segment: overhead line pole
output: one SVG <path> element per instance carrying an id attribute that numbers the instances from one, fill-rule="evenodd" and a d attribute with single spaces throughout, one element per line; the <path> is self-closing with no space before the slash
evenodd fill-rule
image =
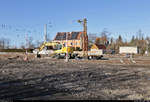
<path id="1" fill-rule="evenodd" d="M 44 27 L 44 36 L 45 34 L 44 38 L 44 42 L 47 42 L 47 24 L 45 24 Z"/>
<path id="2" fill-rule="evenodd" d="M 84 21 L 78 20 L 78 23 L 83 24 L 83 31 L 82 36 L 83 34 L 82 39 L 82 46 L 83 56 L 84 58 L 88 58 L 88 41 L 87 28 L 87 19 L 85 18 L 82 20 Z"/>
<path id="3" fill-rule="evenodd" d="M 84 48 L 84 55 L 82 55 L 86 58 L 88 58 L 88 42 L 87 29 L 87 19 L 85 18 L 83 22 L 84 22 L 83 25 L 84 23 L 83 27 L 84 25 L 84 38 L 83 36 L 84 40 L 84 44 L 83 42 Z"/>
<path id="4" fill-rule="evenodd" d="M 70 61 L 69 60 L 68 55 L 68 33 L 66 33 L 66 62 Z"/>

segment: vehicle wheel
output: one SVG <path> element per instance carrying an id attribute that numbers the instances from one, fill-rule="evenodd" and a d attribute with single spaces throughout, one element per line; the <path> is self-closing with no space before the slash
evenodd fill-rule
<path id="1" fill-rule="evenodd" d="M 39 54 L 36 55 L 37 58 L 41 58 L 41 55 Z"/>
<path id="2" fill-rule="evenodd" d="M 70 57 L 73 59 L 74 59 L 79 55 L 75 54 L 74 54 Z"/>
<path id="3" fill-rule="evenodd" d="M 50 57 L 55 58 L 56 58 L 56 55 L 53 55 Z"/>
<path id="4" fill-rule="evenodd" d="M 56 59 L 60 59 L 60 55 L 58 53 L 56 56 Z"/>
<path id="5" fill-rule="evenodd" d="M 81 57 L 77 56 L 75 56 L 75 59 L 78 60 L 83 59 Z"/>
<path id="6" fill-rule="evenodd" d="M 74 55 L 70 55 L 70 59 L 74 59 L 76 57 Z"/>
<path id="7" fill-rule="evenodd" d="M 101 56 L 99 56 L 95 58 L 98 60 L 101 59 Z"/>
<path id="8" fill-rule="evenodd" d="M 93 59 L 92 56 L 89 56 L 88 59 L 91 60 Z"/>

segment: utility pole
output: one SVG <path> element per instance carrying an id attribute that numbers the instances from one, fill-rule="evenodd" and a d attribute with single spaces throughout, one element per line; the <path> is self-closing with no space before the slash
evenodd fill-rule
<path id="1" fill-rule="evenodd" d="M 82 42 L 82 46 L 83 56 L 84 58 L 88 58 L 88 41 L 87 28 L 87 19 L 85 18 L 82 20 L 78 20 L 78 23 L 83 24 L 83 31 Z"/>
<path id="2" fill-rule="evenodd" d="M 26 43 L 26 55 L 28 53 L 27 50 L 29 44 L 28 41 L 28 35 L 27 33 L 25 37 Z"/>
<path id="3" fill-rule="evenodd" d="M 68 56 L 68 33 L 66 33 L 66 62 L 68 62 L 69 61 Z"/>
<path id="4" fill-rule="evenodd" d="M 28 36 L 27 33 L 25 38 L 26 42 L 26 52 L 24 60 L 25 61 L 29 60 L 28 59 L 28 55 L 26 54 L 28 54 L 27 49 L 29 44 L 28 40 Z"/>
<path id="5" fill-rule="evenodd" d="M 44 42 L 47 42 L 47 24 L 45 24 L 44 27 Z"/>
<path id="6" fill-rule="evenodd" d="M 149 42 L 150 41 L 146 40 L 146 43 L 147 47 L 146 45 L 147 53 L 147 57 L 149 54 L 148 49 L 149 49 L 148 45 L 149 47 Z"/>

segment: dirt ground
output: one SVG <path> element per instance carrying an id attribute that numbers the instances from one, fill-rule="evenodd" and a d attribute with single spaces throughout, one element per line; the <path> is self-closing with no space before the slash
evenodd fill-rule
<path id="1" fill-rule="evenodd" d="M 35 56 L 30 54 L 29 61 L 23 61 L 24 56 L 21 54 L 1 54 L 0 57 L 0 99 L 3 100 L 15 99 L 20 100 L 140 100 L 149 100 L 150 98 L 150 57 L 141 57 L 133 58 L 134 62 L 129 59 L 124 57 L 120 58 L 112 58 L 100 60 L 70 60 L 67 64 L 64 59 L 56 60 L 58 59 L 44 58 L 38 59 L 33 57 Z"/>

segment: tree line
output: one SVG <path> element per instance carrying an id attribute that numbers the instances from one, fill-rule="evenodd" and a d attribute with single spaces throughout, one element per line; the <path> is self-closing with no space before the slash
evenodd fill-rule
<path id="1" fill-rule="evenodd" d="M 135 37 L 135 35 L 132 36 L 131 40 L 126 41 L 125 38 L 123 38 L 121 34 L 116 38 L 111 37 L 111 33 L 106 29 L 105 29 L 100 33 L 95 34 L 93 33 L 89 33 L 88 36 L 89 42 L 89 46 L 90 46 L 94 43 L 98 44 L 102 44 L 105 45 L 108 50 L 114 50 L 117 54 L 119 51 L 119 47 L 122 46 L 138 46 L 141 50 L 141 54 L 146 53 L 144 52 L 148 50 L 150 53 L 150 38 L 149 36 L 145 37 L 144 36 L 144 35 L 141 30 L 138 31 Z M 38 47 L 43 43 L 38 40 L 34 42 L 32 41 L 35 40 L 31 37 L 29 37 L 27 41 L 23 41 L 26 43 L 22 43 L 19 48 L 26 49 L 26 48 L 33 49 Z M 15 46 L 12 47 L 10 43 L 10 40 L 5 38 L 0 38 L 0 49 L 3 49 L 16 48 Z M 51 41 L 49 38 L 48 41 Z"/>
<path id="2" fill-rule="evenodd" d="M 136 47 L 140 48 L 140 53 L 143 54 L 146 52 L 144 51 L 149 51 L 150 53 L 150 38 L 149 36 L 145 37 L 144 36 L 144 35 L 141 30 L 138 31 L 135 37 L 135 35 L 132 36 L 131 40 L 127 41 L 126 42 L 125 38 L 122 38 L 122 35 L 120 35 L 116 38 L 118 39 L 113 39 L 115 38 L 109 36 L 112 34 L 105 29 L 98 35 L 100 36 L 98 36 L 95 34 L 89 34 L 89 42 L 90 44 L 94 43 L 98 44 L 102 44 L 106 46 L 108 50 L 114 50 L 117 54 L 119 51 L 119 47 L 122 46 L 138 46 Z"/>

